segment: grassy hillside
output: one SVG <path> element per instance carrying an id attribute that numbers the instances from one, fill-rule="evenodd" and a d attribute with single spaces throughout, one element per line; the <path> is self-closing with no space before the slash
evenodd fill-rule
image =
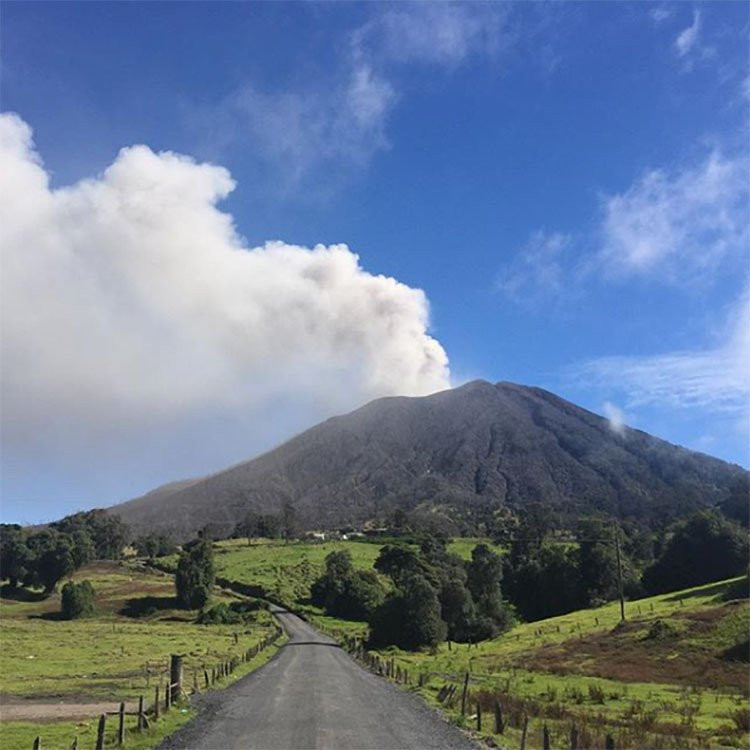
<path id="1" fill-rule="evenodd" d="M 354 566 L 361 569 L 371 569 L 380 552 L 382 544 L 362 541 L 298 542 L 286 543 L 277 541 L 234 539 L 214 543 L 216 576 L 251 586 L 256 586 L 275 598 L 296 607 L 309 597 L 310 585 L 323 572 L 325 558 L 332 551 L 346 549 L 351 554 Z M 470 538 L 454 539 L 449 546 L 449 551 L 470 560 L 472 548 L 485 540 Z M 177 555 L 159 559 L 159 564 L 173 570 L 177 562 Z"/>
<path id="2" fill-rule="evenodd" d="M 533 623 L 521 624 L 499 638 L 473 646 L 443 644 L 433 653 L 409 653 L 390 648 L 378 654 L 410 674 L 414 683 L 421 672 L 426 682 L 421 691 L 427 700 L 437 704 L 438 691 L 446 684 L 458 684 L 457 697 L 444 708 L 454 720 L 471 726 L 476 719 L 460 718 L 460 692 L 465 674 L 469 672 L 469 713 L 475 715 L 478 700 L 484 706 L 486 717 L 482 734 L 501 742 L 518 743 L 523 714 L 530 718 L 529 748 L 540 747 L 542 727 L 545 723 L 553 736 L 552 746 L 567 746 L 572 723 L 602 741 L 606 733 L 612 734 L 620 748 L 750 747 L 750 708 L 748 702 L 748 632 L 750 628 L 750 604 L 747 599 L 724 601 L 724 595 L 738 579 L 627 603 L 627 623 L 620 624 L 618 603 Z M 511 725 L 502 736 L 492 736 L 492 708 L 497 697 L 505 707 Z"/>
<path id="3" fill-rule="evenodd" d="M 38 704 L 84 704 L 134 702 L 142 694 L 150 705 L 156 685 L 166 685 L 169 654 L 183 653 L 186 685 L 192 688 L 194 671 L 214 666 L 248 650 L 273 631 L 272 616 L 264 609 L 257 610 L 254 621 L 241 625 L 205 626 L 194 624 L 196 613 L 175 609 L 173 578 L 123 564 L 101 563 L 78 570 L 73 580 L 91 580 L 97 595 L 97 615 L 84 620 L 66 621 L 59 618 L 60 598 L 57 593 L 45 599 L 31 591 L 13 595 L 5 589 L 0 604 L 0 629 L 2 633 L 2 654 L 0 658 L 0 690 L 4 713 L 20 706 L 35 711 Z M 0 721 L 0 745 L 5 750 L 28 749 L 37 733 L 42 736 L 44 748 L 67 748 L 78 734 L 81 748 L 93 746 L 98 711 L 84 722 Z M 141 739 L 143 748 L 152 745 L 191 714 L 181 708 L 161 722 L 158 730 Z M 217 602 L 236 598 L 234 594 L 217 590 L 213 598 Z M 235 678 L 258 664 L 245 664 L 231 676 Z M 47 709 L 38 709 L 38 720 L 47 720 Z"/>

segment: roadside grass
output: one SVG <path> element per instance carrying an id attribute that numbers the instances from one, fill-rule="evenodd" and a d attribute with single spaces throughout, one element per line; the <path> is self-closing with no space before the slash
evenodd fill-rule
<path id="1" fill-rule="evenodd" d="M 73 580 L 91 580 L 97 595 L 97 612 L 92 618 L 70 621 L 59 619 L 60 596 L 56 593 L 42 600 L 35 592 L 10 592 L 5 588 L 0 603 L 0 692 L 4 703 L 86 703 L 132 701 L 143 695 L 147 705 L 152 705 L 156 685 L 161 685 L 161 696 L 168 679 L 169 654 L 183 653 L 184 685 L 188 690 L 204 688 L 203 665 L 209 669 L 250 649 L 274 630 L 274 620 L 267 610 L 258 608 L 252 621 L 236 625 L 199 625 L 194 622 L 197 612 L 176 609 L 172 578 L 128 564 L 100 563 L 78 570 Z M 86 721 L 0 721 L 0 746 L 4 750 L 29 750 L 36 735 L 42 737 L 42 747 L 68 749 L 77 734 L 80 748 L 94 747 L 98 715 Z M 129 733 L 127 747 L 150 749 L 192 716 L 192 709 L 184 703 L 159 719 L 152 730 L 142 734 Z M 238 667 L 215 687 L 225 687 L 260 666 L 277 651 L 272 646 Z M 233 593 L 216 588 L 211 603 L 238 600 Z M 108 721 L 108 734 L 114 732 L 115 720 Z"/>

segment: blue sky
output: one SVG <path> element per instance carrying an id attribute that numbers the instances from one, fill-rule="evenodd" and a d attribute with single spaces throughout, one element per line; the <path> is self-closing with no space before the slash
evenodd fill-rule
<path id="1" fill-rule="evenodd" d="M 253 455 L 321 419 L 388 393 L 420 394 L 478 377 L 542 386 L 596 412 L 696 450 L 748 466 L 748 278 L 748 6 L 744 3 L 395 4 L 361 3 L 9 3 L 2 4 L 2 95 L 5 183 L 10 239 L 4 244 L 2 516 L 6 520 L 33 521 L 134 496 L 166 480 L 209 472 Z M 309 251 L 317 244 L 350 249 Z"/>

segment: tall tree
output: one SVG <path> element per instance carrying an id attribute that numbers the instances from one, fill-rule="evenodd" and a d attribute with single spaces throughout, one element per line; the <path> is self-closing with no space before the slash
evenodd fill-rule
<path id="1" fill-rule="evenodd" d="M 185 609 L 196 609 L 201 608 L 207 603 L 215 581 L 212 543 L 208 540 L 198 539 L 185 545 L 180 555 L 175 576 L 175 583 L 178 605 Z"/>

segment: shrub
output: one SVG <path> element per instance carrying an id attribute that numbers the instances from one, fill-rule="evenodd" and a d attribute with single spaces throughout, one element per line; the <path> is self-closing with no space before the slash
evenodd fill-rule
<path id="1" fill-rule="evenodd" d="M 255 612 L 263 606 L 259 600 L 243 601 L 232 602 L 229 604 L 223 602 L 216 605 L 207 610 L 202 611 L 197 619 L 198 624 L 212 625 L 215 624 L 243 624 L 247 622 L 255 620 Z"/>
<path id="2" fill-rule="evenodd" d="M 731 712 L 730 717 L 739 731 L 746 732 L 750 732 L 750 708 L 742 707 Z"/>
<path id="3" fill-rule="evenodd" d="M 61 604 L 61 611 L 66 619 L 78 619 L 92 615 L 95 611 L 95 591 L 89 580 L 86 580 L 79 583 L 69 582 L 64 585 L 62 589 Z"/>

